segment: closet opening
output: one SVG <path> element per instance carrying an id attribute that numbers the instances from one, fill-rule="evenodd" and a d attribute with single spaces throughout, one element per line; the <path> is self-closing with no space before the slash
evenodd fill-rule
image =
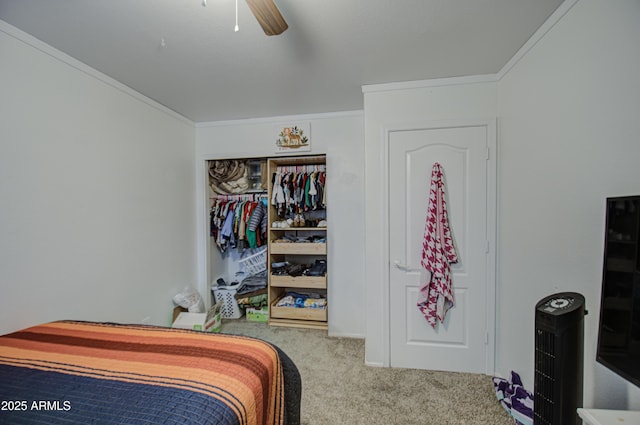
<path id="1" fill-rule="evenodd" d="M 268 283 L 266 267 L 268 204 L 267 158 L 240 158 L 207 160 L 209 200 L 209 269 L 208 277 L 211 290 L 207 295 L 211 297 L 212 304 L 218 301 L 223 301 L 222 319 L 237 319 L 243 316 L 247 307 L 259 309 L 268 305 L 267 289 Z"/>
<path id="2" fill-rule="evenodd" d="M 210 290 L 211 303 L 223 301 L 222 319 L 239 319 L 248 308 L 251 312 L 260 311 L 255 317 L 272 325 L 327 329 L 328 314 L 327 297 L 327 269 L 326 160 L 324 155 L 268 158 L 216 159 L 207 161 L 209 200 L 209 231 L 207 280 Z"/>

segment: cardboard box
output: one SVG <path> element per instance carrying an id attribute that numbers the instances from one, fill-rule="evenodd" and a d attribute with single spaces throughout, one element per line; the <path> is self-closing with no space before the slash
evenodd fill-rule
<path id="1" fill-rule="evenodd" d="M 245 313 L 248 321 L 259 322 L 268 322 L 269 315 L 268 314 L 268 307 L 265 306 L 260 309 L 252 308 L 246 308 Z"/>
<path id="2" fill-rule="evenodd" d="M 182 312 L 188 312 L 188 309 L 180 306 L 176 306 L 173 310 L 173 314 L 170 323 L 171 325 L 177 319 L 178 315 Z"/>
<path id="3" fill-rule="evenodd" d="M 220 332 L 221 328 L 221 316 L 222 302 L 218 302 L 206 313 L 197 313 L 181 312 L 171 326 L 175 328 L 194 330 L 206 332 Z"/>

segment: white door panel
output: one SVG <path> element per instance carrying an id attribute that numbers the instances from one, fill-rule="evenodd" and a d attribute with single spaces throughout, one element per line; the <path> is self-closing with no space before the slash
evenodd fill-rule
<path id="1" fill-rule="evenodd" d="M 466 290 L 456 290 L 454 294 L 456 302 L 457 314 L 446 314 L 444 322 L 439 324 L 440 329 L 439 334 L 430 326 L 424 326 L 425 319 L 417 308 L 408 308 L 406 312 L 406 322 L 408 326 L 407 333 L 407 343 L 417 345 L 437 346 L 442 347 L 447 346 L 465 346 L 466 342 L 466 320 L 465 316 L 466 308 Z M 412 287 L 408 286 L 406 292 L 406 305 L 410 307 L 416 305 L 419 295 L 419 287 Z"/>
<path id="2" fill-rule="evenodd" d="M 474 372 L 484 372 L 486 363 L 486 339 L 487 233 L 487 165 L 486 156 L 488 141 L 486 126 L 456 127 L 394 131 L 389 134 L 389 205 L 390 305 L 390 362 L 391 366 Z M 452 265 L 455 306 L 448 311 L 445 320 L 434 329 L 429 325 L 416 306 L 420 293 L 420 266 L 431 171 L 434 162 L 440 162 L 444 173 L 449 221 L 459 260 L 457 264 Z M 394 262 L 400 263 L 403 267 L 394 266 Z"/>

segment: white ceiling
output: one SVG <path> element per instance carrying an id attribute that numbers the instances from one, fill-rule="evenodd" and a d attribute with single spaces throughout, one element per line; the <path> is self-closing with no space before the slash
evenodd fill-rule
<path id="1" fill-rule="evenodd" d="M 497 73 L 563 1 L 559 0 L 276 0 L 276 4 L 290 26 L 281 36 L 265 36 L 244 0 L 239 0 L 239 32 L 234 32 L 235 0 L 208 0 L 206 8 L 199 0 L 0 0 L 0 19 L 22 30 L 196 122 L 363 109 L 362 85 Z"/>

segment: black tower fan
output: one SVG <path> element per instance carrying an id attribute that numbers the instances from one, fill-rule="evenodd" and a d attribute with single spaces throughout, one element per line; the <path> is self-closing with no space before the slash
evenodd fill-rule
<path id="1" fill-rule="evenodd" d="M 576 411 L 577 407 L 582 407 L 583 395 L 583 359 L 585 300 L 583 296 L 577 293 L 567 292 L 548 296 L 538 302 L 535 311 L 535 363 L 534 386 L 534 425 L 577 425 L 581 423 Z"/>

